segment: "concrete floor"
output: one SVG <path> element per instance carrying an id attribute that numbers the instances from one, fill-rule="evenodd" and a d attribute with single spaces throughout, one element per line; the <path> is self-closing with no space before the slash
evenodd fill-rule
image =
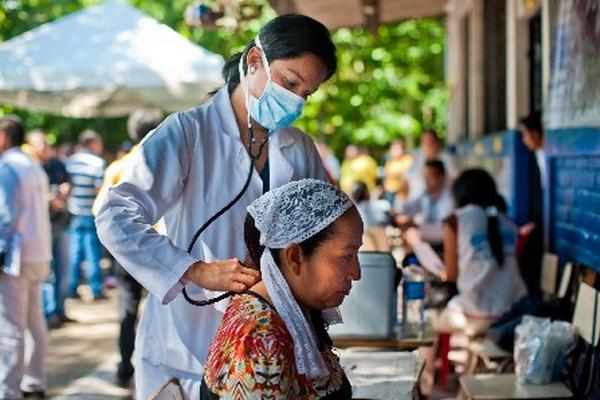
<path id="1" fill-rule="evenodd" d="M 116 363 L 118 359 L 117 352 L 118 316 L 116 290 L 112 289 L 107 291 L 109 299 L 93 302 L 83 287 L 81 300 L 67 300 L 66 309 L 69 316 L 77 321 L 49 331 L 49 341 L 47 358 L 48 372 L 48 384 L 47 395 L 53 399 L 80 399 L 84 400 L 107 399 L 127 399 L 131 398 L 129 390 L 118 387 L 115 382 Z"/>

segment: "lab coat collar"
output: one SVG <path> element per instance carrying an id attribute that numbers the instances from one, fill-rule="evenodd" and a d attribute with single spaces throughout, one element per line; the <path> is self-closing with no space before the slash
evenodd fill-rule
<path id="1" fill-rule="evenodd" d="M 291 146 L 296 140 L 292 132 L 293 128 L 287 128 L 279 129 L 270 136 L 269 145 L 269 158 L 272 166 L 277 166 L 277 168 L 270 167 L 270 179 L 271 187 L 277 187 L 290 181 L 295 173 L 292 165 L 287 159 L 282 149 Z M 223 132 L 241 145 L 238 155 L 238 161 L 241 162 L 246 156 L 246 151 L 241 144 L 241 140 L 239 136 L 239 131 L 232 107 L 227 84 L 216 93 L 213 101 L 213 105 L 220 120 L 220 124 Z"/>
<path id="2" fill-rule="evenodd" d="M 239 141 L 239 130 L 236 121 L 235 115 L 232 107 L 227 84 L 216 92 L 213 102 L 217 114 L 219 118 L 222 131 L 227 135 Z M 294 128 L 287 128 L 279 129 L 272 134 L 269 140 L 279 149 L 290 146 L 294 143 L 296 139 L 291 133 Z"/>

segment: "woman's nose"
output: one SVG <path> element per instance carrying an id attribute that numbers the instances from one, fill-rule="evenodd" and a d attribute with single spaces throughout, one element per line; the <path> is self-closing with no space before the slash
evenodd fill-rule
<path id="1" fill-rule="evenodd" d="M 355 281 L 357 281 L 361 279 L 361 273 L 360 264 L 357 260 L 355 263 L 353 263 L 350 269 L 350 278 Z"/>

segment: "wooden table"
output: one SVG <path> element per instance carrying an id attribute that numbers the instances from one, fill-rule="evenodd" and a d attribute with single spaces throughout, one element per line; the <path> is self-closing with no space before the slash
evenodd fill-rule
<path id="1" fill-rule="evenodd" d="M 516 375 L 512 374 L 481 374 L 470 376 L 464 376 L 460 378 L 461 394 L 461 399 L 484 400 L 527 399 L 567 399 L 573 396 L 570 390 L 561 382 L 556 382 L 540 385 L 521 383 Z"/>
<path id="2" fill-rule="evenodd" d="M 417 324 L 409 324 L 403 332 L 402 329 L 395 329 L 394 337 L 389 339 L 375 339 L 359 337 L 332 337 L 334 347 L 342 348 L 355 347 L 369 347 L 394 350 L 413 350 L 419 347 L 433 346 L 434 335 L 431 324 L 428 320 L 424 325 L 423 331 L 419 333 L 419 328 Z"/>
<path id="3" fill-rule="evenodd" d="M 340 363 L 344 369 L 352 386 L 353 399 L 387 400 L 392 399 L 398 400 L 415 398 L 418 382 L 424 367 L 424 360 L 418 356 L 416 352 L 380 351 L 364 351 L 352 349 L 339 350 Z"/>

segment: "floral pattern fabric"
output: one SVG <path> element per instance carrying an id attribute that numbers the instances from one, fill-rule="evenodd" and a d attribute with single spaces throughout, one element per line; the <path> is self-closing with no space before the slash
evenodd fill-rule
<path id="1" fill-rule="evenodd" d="M 253 294 L 247 293 L 234 296 L 225 314 L 220 327 L 212 341 L 205 367 L 204 384 L 211 394 L 222 399 L 310 399 L 340 398 L 336 393 L 346 392 L 350 394 L 349 384 L 335 355 L 328 348 L 321 353 L 330 373 L 328 377 L 310 380 L 297 372 L 294 356 L 293 341 L 283 321 L 269 303 Z"/>

